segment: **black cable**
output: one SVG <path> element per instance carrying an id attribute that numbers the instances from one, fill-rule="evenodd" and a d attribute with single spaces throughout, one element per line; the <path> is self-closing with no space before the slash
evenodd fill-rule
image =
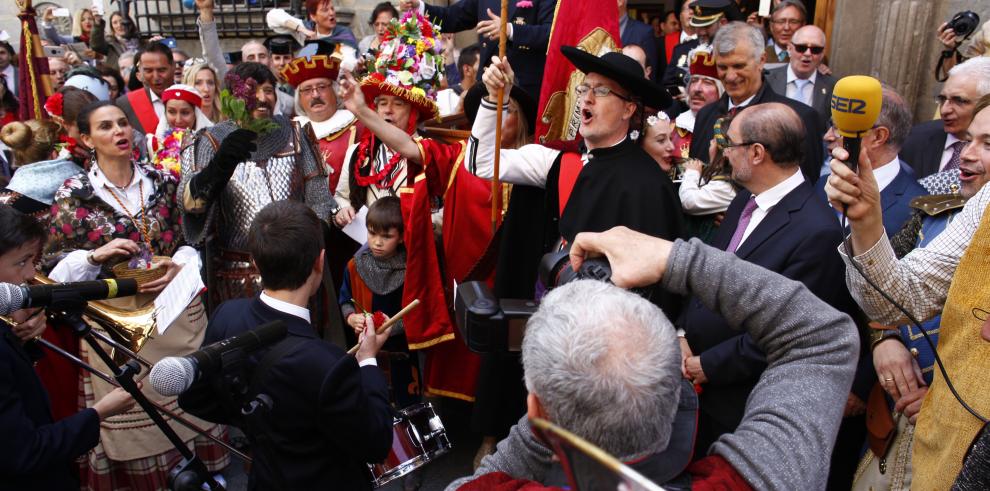
<path id="1" fill-rule="evenodd" d="M 913 325 L 920 330 L 931 349 L 936 363 L 948 388 L 957 401 L 971 414 L 986 425 L 989 421 L 965 402 L 952 383 L 945 369 L 934 342 L 931 339 L 927 331 L 915 317 L 902 306 L 894 300 L 868 277 L 865 272 L 855 259 L 851 247 L 851 241 L 848 234 L 843 240 L 844 248 L 849 261 L 866 282 L 888 302 L 902 312 Z M 843 213 L 841 221 L 842 230 L 846 231 L 848 205 L 843 205 Z"/>

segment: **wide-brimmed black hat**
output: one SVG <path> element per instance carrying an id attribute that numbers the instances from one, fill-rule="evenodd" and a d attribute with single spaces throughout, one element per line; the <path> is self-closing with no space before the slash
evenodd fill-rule
<path id="1" fill-rule="evenodd" d="M 529 132 L 534 134 L 535 130 L 537 107 L 537 101 L 527 92 L 518 86 L 513 85 L 510 92 L 509 97 L 517 102 L 528 125 Z M 464 114 L 472 125 L 475 119 L 482 99 L 487 93 L 486 87 L 481 83 L 477 83 L 464 95 L 463 104 Z"/>
<path id="2" fill-rule="evenodd" d="M 647 106 L 656 109 L 667 109 L 672 103 L 672 99 L 666 90 L 661 86 L 647 79 L 641 65 L 634 59 L 619 52 L 610 52 L 598 57 L 572 46 L 562 46 L 561 51 L 575 67 L 586 74 L 593 73 L 598 73 L 617 82 L 632 95 L 640 99 Z"/>

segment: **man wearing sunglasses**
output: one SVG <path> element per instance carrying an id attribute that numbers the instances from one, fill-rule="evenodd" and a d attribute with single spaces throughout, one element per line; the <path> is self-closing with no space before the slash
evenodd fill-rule
<path id="1" fill-rule="evenodd" d="M 767 82 L 774 91 L 791 99 L 812 107 L 818 114 L 822 127 L 826 127 L 830 114 L 829 102 L 836 80 L 834 76 L 820 74 L 818 70 L 823 61 L 826 38 L 825 33 L 815 25 L 808 25 L 796 30 L 787 47 L 788 57 L 788 65 L 767 70 Z"/>

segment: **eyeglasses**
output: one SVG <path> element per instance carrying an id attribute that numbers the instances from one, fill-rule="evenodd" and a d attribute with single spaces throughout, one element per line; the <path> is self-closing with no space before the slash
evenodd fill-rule
<path id="1" fill-rule="evenodd" d="M 789 25 L 791 27 L 799 27 L 805 24 L 802 20 L 794 19 L 776 19 L 771 21 L 771 23 L 777 26 Z"/>
<path id="2" fill-rule="evenodd" d="M 575 88 L 575 92 L 579 97 L 583 97 L 590 91 L 596 98 L 609 96 L 610 94 L 624 101 L 631 102 L 631 98 L 621 95 L 608 87 L 603 85 L 592 87 L 586 84 L 580 84 Z"/>
<path id="3" fill-rule="evenodd" d="M 764 143 L 756 141 L 749 141 L 737 143 L 732 141 L 727 132 L 724 136 L 724 144 L 721 144 L 722 149 L 725 150 L 730 148 L 739 147 L 749 146 L 757 144 L 763 145 L 766 149 L 769 146 Z"/>
<path id="4" fill-rule="evenodd" d="M 938 106 L 941 106 L 950 103 L 957 107 L 969 106 L 974 101 L 957 96 L 947 97 L 943 95 L 939 95 L 934 98 L 934 100 Z"/>
<path id="5" fill-rule="evenodd" d="M 825 48 L 821 46 L 816 46 L 804 44 L 792 44 L 792 45 L 797 53 L 804 53 L 809 50 L 810 50 L 813 55 L 819 55 L 823 53 Z"/>
<path id="6" fill-rule="evenodd" d="M 317 84 L 309 87 L 303 88 L 299 88 L 298 90 L 301 95 L 305 95 L 310 94 L 315 95 L 327 91 L 332 85 L 323 83 L 321 84 Z"/>

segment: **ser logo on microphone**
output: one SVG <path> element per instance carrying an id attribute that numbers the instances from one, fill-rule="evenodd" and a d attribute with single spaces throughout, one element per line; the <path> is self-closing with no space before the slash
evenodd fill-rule
<path id="1" fill-rule="evenodd" d="M 833 93 L 831 100 L 831 110 L 851 114 L 860 114 L 865 115 L 866 104 L 866 100 L 838 96 Z"/>

